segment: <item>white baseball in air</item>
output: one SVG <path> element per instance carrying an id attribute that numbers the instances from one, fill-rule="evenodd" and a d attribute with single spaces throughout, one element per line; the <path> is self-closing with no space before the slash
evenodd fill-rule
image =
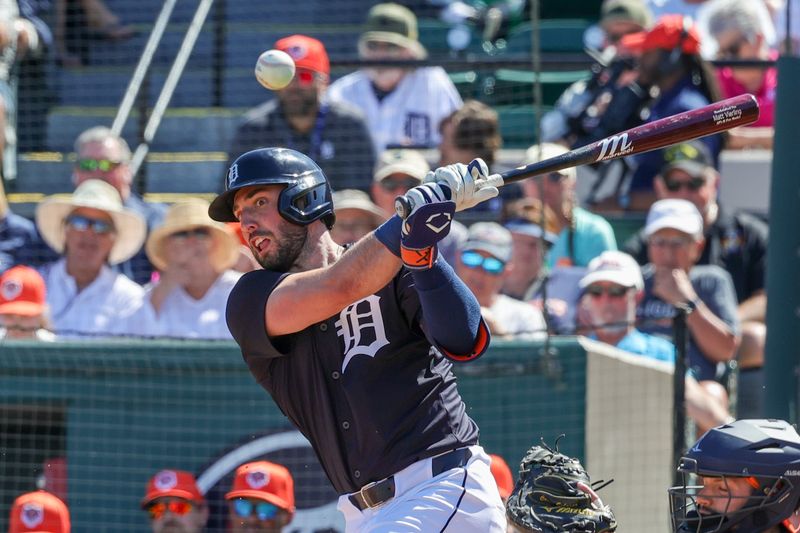
<path id="1" fill-rule="evenodd" d="M 258 59 L 255 68 L 255 75 L 260 84 L 266 88 L 272 90 L 278 90 L 287 86 L 293 78 L 295 73 L 295 65 L 293 59 L 286 53 L 282 51 L 273 49 L 263 52 Z"/>

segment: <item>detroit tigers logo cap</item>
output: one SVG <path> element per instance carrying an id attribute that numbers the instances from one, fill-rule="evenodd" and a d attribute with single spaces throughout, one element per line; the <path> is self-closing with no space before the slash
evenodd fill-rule
<path id="1" fill-rule="evenodd" d="M 295 502 L 293 484 L 293 479 L 288 469 L 281 465 L 265 461 L 257 461 L 242 465 L 236 471 L 231 491 L 224 496 L 227 501 L 236 498 L 252 498 L 267 501 L 293 514 L 295 510 Z"/>
<path id="2" fill-rule="evenodd" d="M 45 307 L 46 295 L 45 283 L 41 275 L 32 268 L 24 266 L 16 266 L 4 272 L 0 278 L 0 314 L 13 314 L 27 316 L 35 316 L 43 313 Z"/>
<path id="3" fill-rule="evenodd" d="M 167 470 L 158 471 L 149 481 L 146 490 L 145 496 L 141 503 L 142 507 L 144 507 L 155 499 L 163 497 L 178 497 L 198 503 L 204 503 L 204 498 L 197 486 L 195 478 L 191 473 L 178 470 Z"/>
<path id="4" fill-rule="evenodd" d="M 9 533 L 70 533 L 70 521 L 69 512 L 64 502 L 52 494 L 41 490 L 24 494 L 18 497 L 12 507 L 10 518 Z"/>
<path id="5" fill-rule="evenodd" d="M 328 76 L 330 72 L 330 67 L 328 55 L 324 46 L 319 40 L 303 35 L 296 34 L 279 40 L 275 43 L 274 48 L 282 51 L 288 54 L 294 61 L 297 68 L 310 70 Z"/>

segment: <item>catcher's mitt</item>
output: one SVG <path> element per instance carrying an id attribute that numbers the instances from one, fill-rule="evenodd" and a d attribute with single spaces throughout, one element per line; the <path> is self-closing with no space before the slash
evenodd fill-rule
<path id="1" fill-rule="evenodd" d="M 579 461 L 551 449 L 543 443 L 543 446 L 535 446 L 528 450 L 520 465 L 519 477 L 506 505 L 508 519 L 524 532 L 545 533 L 571 532 L 576 533 L 592 533 L 615 532 L 617 524 L 611 508 L 603 504 L 592 489 L 589 476 Z"/>

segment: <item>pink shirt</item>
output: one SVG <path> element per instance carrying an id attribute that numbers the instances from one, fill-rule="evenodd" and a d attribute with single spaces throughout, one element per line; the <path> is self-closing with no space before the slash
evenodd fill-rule
<path id="1" fill-rule="evenodd" d="M 759 105 L 760 111 L 760 115 L 758 120 L 748 126 L 753 127 L 770 127 L 774 125 L 774 113 L 777 85 L 777 69 L 774 67 L 770 67 L 765 70 L 764 80 L 762 84 L 754 94 Z M 738 82 L 734 79 L 731 67 L 724 67 L 718 71 L 718 79 L 723 97 L 728 98 L 749 92 Z M 770 56 L 770 59 L 777 59 L 777 52 L 774 57 Z"/>

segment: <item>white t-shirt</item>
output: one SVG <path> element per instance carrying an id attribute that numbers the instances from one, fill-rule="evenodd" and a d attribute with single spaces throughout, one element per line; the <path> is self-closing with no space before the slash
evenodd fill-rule
<path id="1" fill-rule="evenodd" d="M 490 309 L 495 320 L 505 328 L 505 333 L 517 339 L 531 340 L 545 338 L 547 327 L 543 316 L 540 310 L 532 305 L 503 294 L 499 294 Z"/>
<path id="2" fill-rule="evenodd" d="M 439 123 L 462 105 L 461 97 L 442 67 L 423 67 L 407 73 L 395 89 L 379 101 L 372 86 L 371 80 L 363 70 L 356 71 L 337 80 L 327 90 L 327 99 L 336 102 L 343 102 L 362 110 L 378 155 L 389 145 L 396 146 L 437 147 L 440 141 Z"/>
<path id="3" fill-rule="evenodd" d="M 243 273 L 229 270 L 221 274 L 201 299 L 197 300 L 191 296 L 182 288 L 176 288 L 166 297 L 157 316 L 149 302 L 149 292 L 146 306 L 149 310 L 150 315 L 147 320 L 151 321 L 153 335 L 167 337 L 213 339 L 232 339 L 226 323 L 225 314 L 228 296 L 234 286 Z"/>
<path id="4" fill-rule="evenodd" d="M 74 279 L 66 271 L 66 260 L 62 259 L 44 267 L 42 274 L 46 284 L 47 300 L 51 313 L 53 328 L 59 338 L 93 338 L 118 335 L 132 335 L 137 333 L 131 318 L 143 305 L 145 289 L 122 274 L 114 272 L 108 266 L 103 266 L 97 278 L 89 285 L 79 292 Z"/>

